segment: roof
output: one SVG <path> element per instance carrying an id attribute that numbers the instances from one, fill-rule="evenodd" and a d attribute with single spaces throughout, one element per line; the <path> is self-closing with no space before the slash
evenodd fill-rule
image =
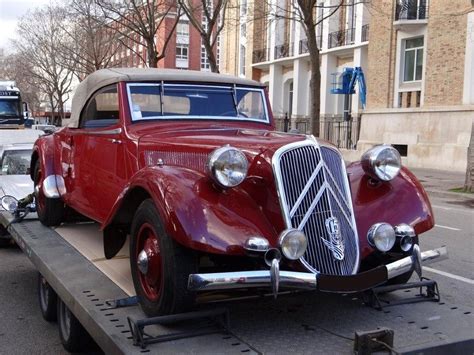
<path id="1" fill-rule="evenodd" d="M 119 82 L 153 82 L 168 81 L 191 82 L 232 84 L 250 86 L 262 86 L 264 85 L 256 81 L 240 78 L 228 75 L 220 74 L 210 72 L 183 70 L 150 68 L 111 68 L 107 69 L 102 69 L 95 72 L 86 77 L 78 86 L 76 90 L 72 101 L 71 116 L 68 125 L 70 127 L 78 127 L 80 113 L 84 105 L 92 94 L 101 88 Z"/>

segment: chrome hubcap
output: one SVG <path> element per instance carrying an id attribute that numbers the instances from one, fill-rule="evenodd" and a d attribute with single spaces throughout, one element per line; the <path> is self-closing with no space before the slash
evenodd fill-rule
<path id="1" fill-rule="evenodd" d="M 137 263 L 139 271 L 143 274 L 147 274 L 148 270 L 148 256 L 144 249 L 139 253 Z"/>

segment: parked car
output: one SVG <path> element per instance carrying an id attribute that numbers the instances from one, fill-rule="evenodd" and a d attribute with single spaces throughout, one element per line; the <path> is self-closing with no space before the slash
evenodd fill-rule
<path id="1" fill-rule="evenodd" d="M 19 200 L 34 192 L 33 191 L 33 183 L 30 177 L 29 173 L 32 150 L 33 150 L 33 143 L 28 144 L 13 144 L 3 145 L 0 150 L 0 197 L 7 195 L 12 196 Z M 0 247 L 10 244 L 11 238 L 6 230 L 3 226 L 0 226 Z"/>
<path id="2" fill-rule="evenodd" d="M 420 253 L 418 236 L 434 226 L 433 214 L 427 195 L 413 174 L 401 165 L 399 153 L 389 145 L 377 146 L 367 152 L 361 161 L 346 167 L 340 154 L 333 145 L 310 136 L 277 132 L 264 87 L 256 81 L 210 73 L 154 69 L 104 69 L 91 74 L 78 86 L 74 98 L 69 126 L 42 137 L 35 144 L 31 164 L 31 177 L 34 181 L 38 214 L 44 225 L 53 226 L 62 223 L 66 205 L 101 224 L 104 236 L 104 253 L 109 259 L 120 250 L 129 234 L 131 271 L 136 291 L 143 309 L 149 316 L 183 311 L 192 305 L 198 292 L 270 287 L 276 295 L 282 288 L 313 289 L 334 292 L 357 292 L 388 281 L 405 282 L 414 270 L 421 273 L 420 262 L 444 255 L 444 248 Z"/>

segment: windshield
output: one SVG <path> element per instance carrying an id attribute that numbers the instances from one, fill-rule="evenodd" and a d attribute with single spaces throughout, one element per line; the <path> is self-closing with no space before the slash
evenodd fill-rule
<path id="1" fill-rule="evenodd" d="M 20 116 L 20 104 L 19 100 L 5 99 L 0 99 L 0 116 Z"/>
<path id="2" fill-rule="evenodd" d="M 133 121 L 152 119 L 216 119 L 257 121 L 269 123 L 263 89 L 257 88 L 222 86 L 175 84 L 134 84 L 128 84 L 128 92 Z"/>
<path id="3" fill-rule="evenodd" d="M 32 150 L 8 150 L 4 151 L 1 163 L 1 175 L 20 175 L 29 174 L 28 169 L 30 165 Z"/>

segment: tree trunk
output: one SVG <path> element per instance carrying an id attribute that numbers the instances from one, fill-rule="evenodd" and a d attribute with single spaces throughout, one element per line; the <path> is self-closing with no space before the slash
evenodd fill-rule
<path id="1" fill-rule="evenodd" d="M 207 57 L 209 61 L 210 65 L 211 71 L 215 73 L 219 73 L 219 69 L 217 63 L 216 57 L 214 53 L 213 49 L 210 44 L 203 35 L 202 37 L 203 41 L 202 41 L 207 52 Z"/>
<path id="2" fill-rule="evenodd" d="M 158 60 L 156 52 L 154 50 L 154 43 L 153 38 L 150 42 L 150 40 L 147 40 L 147 50 L 148 62 L 148 66 L 151 68 L 157 68 L 158 66 Z"/>
<path id="3" fill-rule="evenodd" d="M 310 62 L 311 72 L 310 84 L 311 106 L 311 129 L 312 133 L 315 137 L 319 137 L 320 119 L 320 86 L 321 82 L 320 67 L 320 58 L 319 49 L 317 45 L 316 38 L 316 31 L 315 26 L 307 26 L 308 50 L 311 58 Z"/>

